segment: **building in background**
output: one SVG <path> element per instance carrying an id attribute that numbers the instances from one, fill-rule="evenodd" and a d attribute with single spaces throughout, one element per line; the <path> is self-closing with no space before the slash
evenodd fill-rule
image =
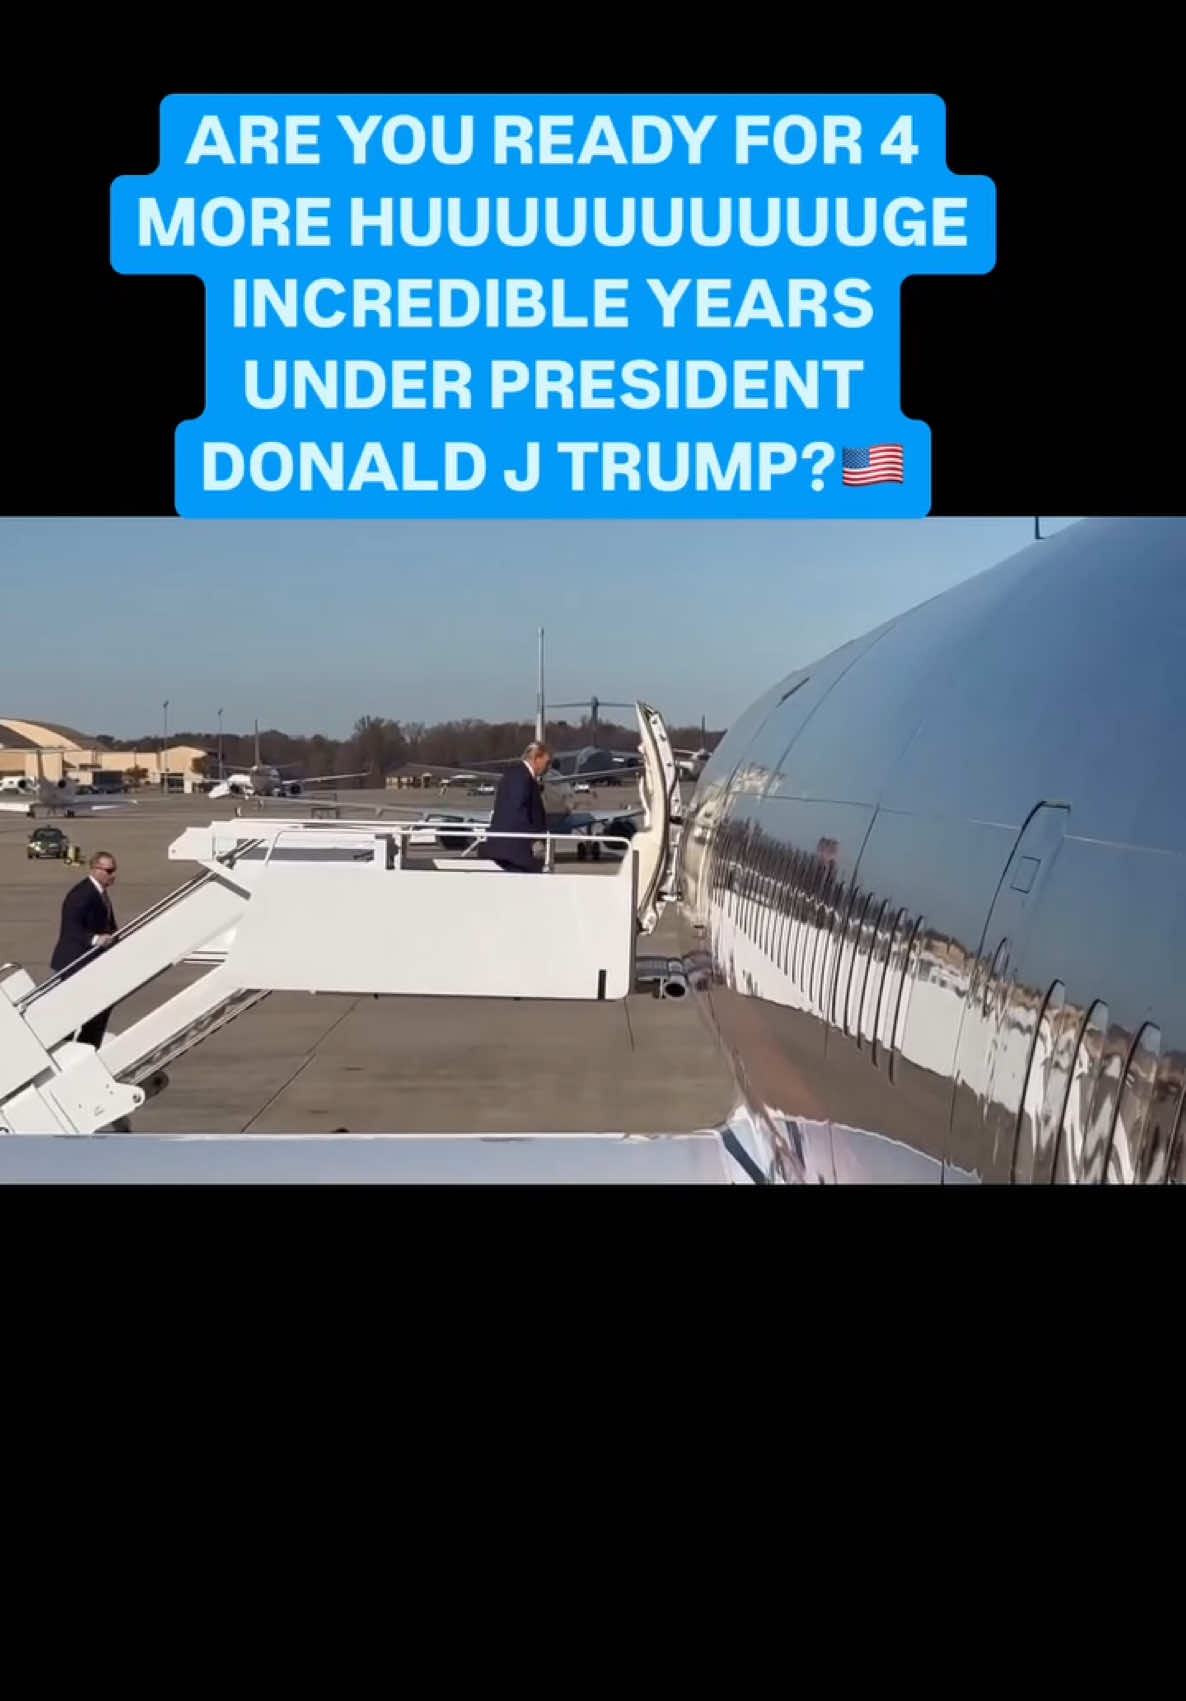
<path id="1" fill-rule="evenodd" d="M 39 765 L 44 777 L 53 781 L 69 777 L 78 786 L 92 785 L 98 790 L 144 785 L 186 791 L 202 788 L 203 782 L 197 766 L 207 758 L 206 750 L 186 745 L 169 745 L 164 751 L 121 749 L 64 725 L 18 718 L 0 717 L 0 780 L 7 776 L 37 777 Z"/>

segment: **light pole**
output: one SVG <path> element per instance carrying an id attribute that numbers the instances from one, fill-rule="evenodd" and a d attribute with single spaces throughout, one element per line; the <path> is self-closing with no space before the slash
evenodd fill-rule
<path id="1" fill-rule="evenodd" d="M 538 632 L 538 676 L 537 707 L 535 737 L 538 742 L 543 742 L 546 736 L 546 711 L 544 689 L 544 630 L 541 626 Z"/>
<path id="2" fill-rule="evenodd" d="M 222 728 L 223 710 L 220 706 L 217 712 L 218 724 L 218 776 L 220 783 L 223 777 L 223 733 Z"/>
<path id="3" fill-rule="evenodd" d="M 163 790 L 166 782 L 164 762 L 165 758 L 165 749 L 167 745 L 167 729 L 169 700 L 165 700 L 163 704 L 163 737 L 159 763 L 160 783 Z"/>

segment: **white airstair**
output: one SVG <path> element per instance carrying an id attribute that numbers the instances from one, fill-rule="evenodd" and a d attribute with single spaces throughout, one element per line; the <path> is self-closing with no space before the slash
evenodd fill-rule
<path id="1" fill-rule="evenodd" d="M 649 705 L 636 704 L 644 763 L 641 779 L 642 800 L 648 814 L 641 843 L 635 839 L 645 860 L 640 917 L 641 931 L 651 933 L 666 904 L 679 898 L 678 882 L 681 863 L 679 853 L 683 824 L 679 771 L 662 716 Z"/>
<path id="2" fill-rule="evenodd" d="M 24 970 L 0 971 L 0 1132 L 91 1132 L 128 1116 L 145 1102 L 146 1087 L 165 1067 L 272 992 L 598 1000 L 623 998 L 633 989 L 640 858 L 631 846 L 612 873 L 594 876 L 560 869 L 535 878 L 511 878 L 494 865 L 453 858 L 413 858 L 404 849 L 412 823 L 222 822 L 186 830 L 169 848 L 170 859 L 200 864 L 202 872 L 70 968 L 37 986 Z M 174 966 L 197 965 L 206 971 L 119 1032 L 110 1032 L 98 1051 L 72 1039 L 91 1017 L 122 1004 Z"/>
<path id="3" fill-rule="evenodd" d="M 471 850 L 462 856 L 422 856 L 411 851 L 420 824 L 371 821 L 219 821 L 185 830 L 169 848 L 169 859 L 199 866 L 198 874 L 120 931 L 116 939 L 39 985 L 19 967 L 0 965 L 0 1135 L 93 1134 L 123 1122 L 162 1086 L 166 1067 L 274 991 L 597 1001 L 624 998 L 635 988 L 637 937 L 651 931 L 671 895 L 680 827 L 678 774 L 660 715 L 639 703 L 645 821 L 612 871 L 589 874 L 556 865 L 555 846 L 576 835 L 546 835 L 547 872 L 539 877 L 511 878 L 481 854 L 488 827 L 466 828 Z M 96 1014 L 116 1008 L 180 964 L 205 971 L 94 1048 L 73 1037 Z M 694 1145 L 681 1150 L 698 1174 L 704 1167 Z"/>

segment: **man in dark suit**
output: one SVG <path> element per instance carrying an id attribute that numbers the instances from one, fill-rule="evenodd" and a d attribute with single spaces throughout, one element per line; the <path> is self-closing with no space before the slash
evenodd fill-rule
<path id="1" fill-rule="evenodd" d="M 540 782 L 551 761 L 551 753 L 544 743 L 533 741 L 526 749 L 522 758 L 504 773 L 499 783 L 489 827 L 509 832 L 547 834 L 547 823 Z M 486 841 L 486 854 L 506 871 L 540 872 L 544 864 L 535 854 L 533 841 L 527 838 L 498 840 L 492 837 Z"/>
<path id="2" fill-rule="evenodd" d="M 88 877 L 69 890 L 63 901 L 59 937 L 51 958 L 51 968 L 55 973 L 65 971 L 75 962 L 112 943 L 118 931 L 110 896 L 110 888 L 116 879 L 117 867 L 115 859 L 109 852 L 99 851 L 90 858 Z M 107 1010 L 99 1013 L 84 1025 L 75 1036 L 79 1041 L 97 1048 L 101 1045 L 111 1011 Z"/>

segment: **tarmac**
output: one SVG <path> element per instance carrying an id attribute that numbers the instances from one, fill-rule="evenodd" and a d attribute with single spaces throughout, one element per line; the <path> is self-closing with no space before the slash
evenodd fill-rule
<path id="1" fill-rule="evenodd" d="M 724 1122 L 739 1096 L 695 996 L 669 1001 L 641 991 L 615 1003 L 273 994 L 170 1066 L 168 1086 L 131 1119 L 134 1133 L 366 1134 L 371 1133 L 684 1133 Z M 86 870 L 25 855 L 29 834 L 38 825 L 56 825 L 88 855 L 100 849 L 114 853 L 120 872 L 111 896 L 121 927 L 182 884 L 191 871 L 167 860 L 167 848 L 185 827 L 234 816 L 235 805 L 206 798 L 139 793 L 120 810 L 70 818 L 0 814 L 0 964 L 19 964 L 38 981 L 47 977 L 63 896 Z M 428 791 L 388 793 L 341 792 L 337 799 L 346 818 L 363 803 L 394 802 L 432 811 L 485 811 L 491 800 Z M 181 966 L 116 1009 L 110 1027 L 116 1032 L 202 971 Z M 640 957 L 676 951 L 677 917 L 667 912 L 652 935 L 639 940 Z M 593 809 L 628 807 L 635 793 L 613 788 L 580 801 Z M 310 798 L 266 811 L 298 818 L 311 814 Z M 585 863 L 579 866 L 593 879 L 613 865 Z"/>

